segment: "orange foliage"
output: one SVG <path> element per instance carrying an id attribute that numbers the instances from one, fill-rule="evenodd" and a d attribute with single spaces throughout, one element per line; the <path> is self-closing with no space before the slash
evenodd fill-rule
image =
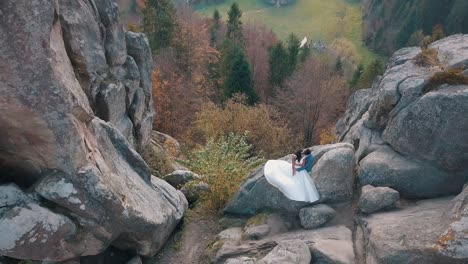
<path id="1" fill-rule="evenodd" d="M 178 15 L 178 21 L 179 25 L 176 40 L 172 46 L 155 54 L 154 60 L 156 66 L 153 73 L 153 90 L 154 106 L 157 114 L 154 123 L 155 129 L 179 139 L 191 125 L 193 119 L 201 104 L 211 99 L 216 98 L 216 79 L 211 77 L 211 65 L 217 62 L 219 56 L 218 52 L 209 45 L 209 41 L 208 28 L 205 20 L 202 19 L 192 11 L 188 9 L 180 9 Z"/>
<path id="2" fill-rule="evenodd" d="M 224 107 L 220 107 L 210 102 L 203 105 L 201 109 L 197 114 L 193 127 L 189 132 L 191 133 L 191 139 L 197 143 L 203 144 L 205 140 L 212 138 L 216 139 L 231 133 L 241 135 L 247 132 L 247 136 L 248 142 L 252 144 L 254 153 L 270 158 L 277 158 L 298 148 L 301 135 L 287 128 L 286 120 L 280 117 L 279 113 L 271 107 L 264 104 L 253 106 L 246 105 L 245 101 L 245 97 L 235 97 L 228 101 Z"/>

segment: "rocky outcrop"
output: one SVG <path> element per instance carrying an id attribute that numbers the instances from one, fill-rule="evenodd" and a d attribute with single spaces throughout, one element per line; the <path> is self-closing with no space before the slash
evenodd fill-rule
<path id="1" fill-rule="evenodd" d="M 468 101 L 468 85 L 444 85 L 433 91 L 426 93 L 421 92 L 434 73 L 453 68 L 464 67 L 468 65 L 466 50 L 468 46 L 468 35 L 454 35 L 431 44 L 429 48 L 438 50 L 439 66 L 422 67 L 415 64 L 414 59 L 420 52 L 420 48 L 406 48 L 399 51 L 391 58 L 384 76 L 370 89 L 362 91 L 352 97 L 349 103 L 349 107 L 343 118 L 336 124 L 340 139 L 354 144 L 357 149 L 356 160 L 359 165 L 358 179 L 361 185 L 385 186 L 395 189 L 404 197 L 413 198 L 431 198 L 459 193 L 468 179 L 468 144 L 468 134 L 461 132 L 468 130 L 468 123 L 466 116 Z"/>
<path id="2" fill-rule="evenodd" d="M 450 198 L 443 198 L 418 202 L 402 210 L 376 214 L 366 217 L 362 217 L 358 219 L 358 228 L 360 228 L 364 238 L 365 256 L 367 263 L 434 263 L 466 263 L 466 258 L 460 258 L 454 257 L 459 251 L 452 255 L 448 256 L 444 254 L 440 243 L 446 242 L 439 237 L 447 227 L 447 219 L 444 218 L 444 211 L 451 203 Z M 461 257 L 462 253 L 457 256 Z"/>
<path id="3" fill-rule="evenodd" d="M 9 195 L 0 195 L 0 231 L 2 238 L 0 244 L 0 254 L 13 258 L 58 261 L 98 254 L 111 245 L 121 250 L 128 250 L 144 256 L 152 256 L 160 249 L 183 216 L 187 203 L 183 195 L 165 182 L 152 176 L 149 168 L 138 152 L 148 143 L 154 116 L 151 94 L 152 59 L 147 40 L 143 34 L 123 31 L 119 23 L 117 6 L 113 0 L 49 0 L 27 1 L 5 1 L 0 6 L 0 112 L 0 188 L 7 188 Z"/>
<path id="4" fill-rule="evenodd" d="M 349 201 L 353 195 L 354 173 L 354 149 L 352 145 L 344 143 L 340 143 L 332 145 L 317 146 L 310 148 L 315 158 L 315 163 L 312 174 L 312 177 L 321 196 L 319 202 L 334 203 Z M 235 214 L 252 215 L 256 213 L 270 209 L 287 213 L 298 213 L 300 209 L 308 205 L 307 203 L 291 201 L 282 194 L 279 190 L 268 183 L 264 176 L 263 166 L 254 170 L 240 188 L 234 197 L 224 209 L 225 213 Z M 281 159 L 291 161 L 291 154 Z"/>
<path id="5" fill-rule="evenodd" d="M 304 263 L 297 261 L 308 260 L 309 253 L 315 263 L 331 263 L 350 264 L 354 263 L 355 257 L 353 249 L 352 234 L 351 230 L 343 226 L 334 226 L 311 230 L 298 230 L 267 237 L 257 241 L 247 240 L 241 241 L 241 228 L 224 230 L 218 237 L 220 239 L 213 246 L 216 255 L 211 259 L 215 263 L 244 263 L 235 261 L 259 261 L 255 263 L 265 263 L 264 260 L 268 263 Z M 304 243 L 307 247 L 309 252 L 304 251 Z M 272 262 L 276 258 L 278 261 L 281 257 L 281 262 Z M 291 250 L 284 250 L 289 247 L 287 245 L 291 246 Z M 293 245 L 289 244 L 293 241 Z"/>

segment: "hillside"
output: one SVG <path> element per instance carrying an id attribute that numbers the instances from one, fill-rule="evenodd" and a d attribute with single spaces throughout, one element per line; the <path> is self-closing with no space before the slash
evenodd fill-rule
<path id="1" fill-rule="evenodd" d="M 458 33 L 468 33 L 468 1 L 464 0 L 444 0 L 446 1 L 435 0 L 363 0 L 363 7 L 364 33 L 363 31 L 364 42 L 372 49 L 384 55 L 389 55 L 398 49 L 407 45 L 412 34 L 421 29 L 425 35 L 430 35 L 434 26 L 438 24 L 442 24 L 447 35 Z"/>

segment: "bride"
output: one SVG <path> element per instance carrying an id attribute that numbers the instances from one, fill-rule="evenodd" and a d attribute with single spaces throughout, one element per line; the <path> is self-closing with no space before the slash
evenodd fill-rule
<path id="1" fill-rule="evenodd" d="M 319 194 L 314 183 L 309 174 L 312 168 L 314 160 L 309 149 L 305 149 L 304 151 L 298 151 L 293 157 L 292 163 L 282 160 L 270 160 L 265 164 L 264 171 L 264 175 L 269 183 L 277 188 L 288 198 L 295 201 L 315 202 L 315 201 L 319 200 Z"/>

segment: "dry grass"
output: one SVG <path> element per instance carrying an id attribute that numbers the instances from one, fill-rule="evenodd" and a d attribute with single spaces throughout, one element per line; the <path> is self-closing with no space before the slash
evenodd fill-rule
<path id="1" fill-rule="evenodd" d="M 422 93 L 425 94 L 429 92 L 437 90 L 440 86 L 444 84 L 453 85 L 468 85 L 468 78 L 467 76 L 463 74 L 463 70 L 461 69 L 451 69 L 444 71 L 435 73 L 427 82 L 424 88 L 423 89 Z"/>
<path id="2" fill-rule="evenodd" d="M 414 59 L 414 63 L 419 66 L 424 67 L 428 67 L 437 66 L 441 65 L 438 59 L 438 51 L 435 49 L 423 49 L 421 53 L 417 55 Z"/>

